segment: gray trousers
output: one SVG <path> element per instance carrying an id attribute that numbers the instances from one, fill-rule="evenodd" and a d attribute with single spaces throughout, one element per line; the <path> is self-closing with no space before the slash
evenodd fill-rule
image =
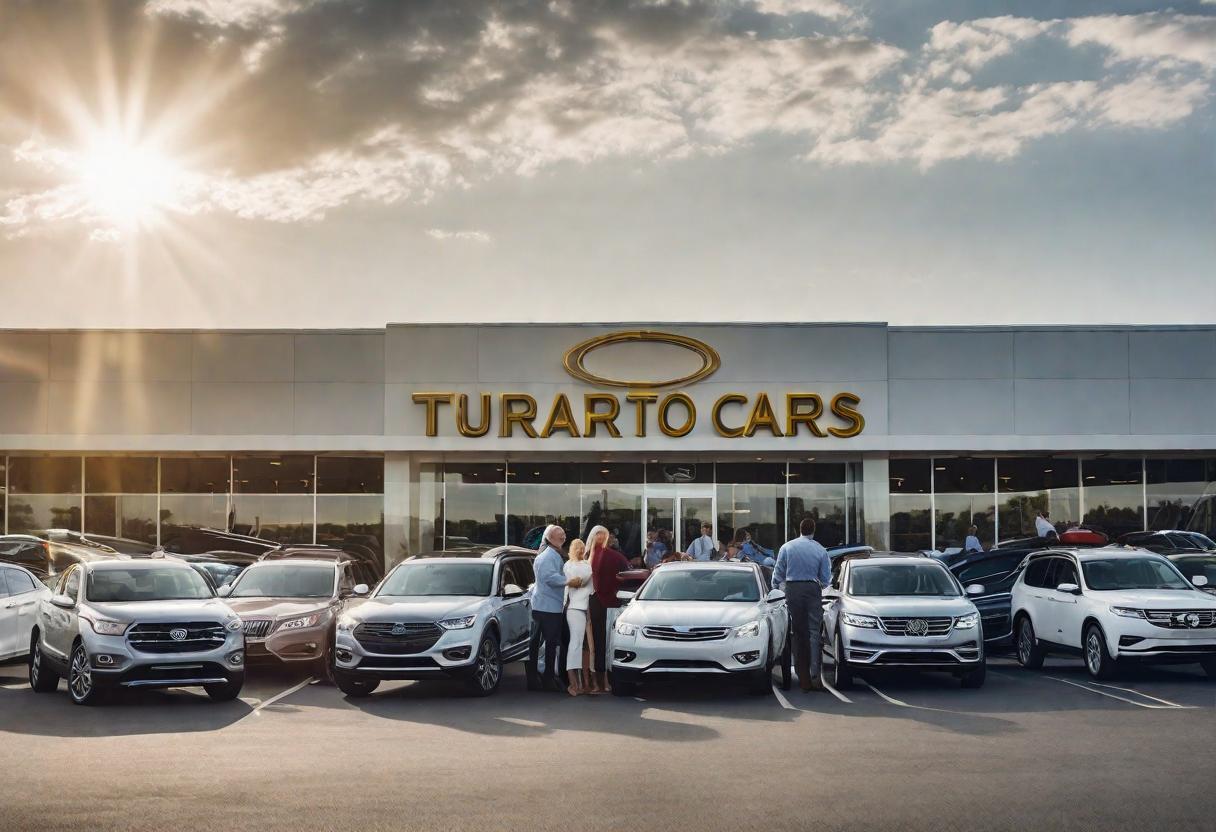
<path id="1" fill-rule="evenodd" d="M 822 589 L 819 583 L 814 581 L 792 581 L 786 583 L 785 588 L 792 629 L 794 658 L 796 671 L 801 682 L 820 677 L 822 668 L 822 650 L 821 629 L 823 612 L 822 603 Z"/>

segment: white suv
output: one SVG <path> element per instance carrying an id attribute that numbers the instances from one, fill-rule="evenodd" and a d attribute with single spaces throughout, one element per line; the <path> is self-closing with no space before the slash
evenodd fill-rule
<path id="1" fill-rule="evenodd" d="M 1012 589 L 1013 628 L 1018 660 L 1026 668 L 1039 668 L 1048 652 L 1082 653 L 1089 673 L 1100 680 L 1113 677 L 1122 662 L 1200 663 L 1209 676 L 1216 676 L 1216 599 L 1192 586 L 1166 557 L 1145 550 L 1105 548 L 1084 550 L 1050 550 L 1030 555 Z"/>

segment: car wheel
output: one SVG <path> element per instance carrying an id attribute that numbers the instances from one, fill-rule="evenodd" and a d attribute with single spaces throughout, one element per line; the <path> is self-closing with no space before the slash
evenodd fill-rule
<path id="1" fill-rule="evenodd" d="M 1113 678 L 1117 671 L 1117 664 L 1115 659 L 1111 658 L 1107 651 L 1105 639 L 1101 629 L 1098 625 L 1092 624 L 1086 629 L 1084 647 L 1086 668 L 1091 676 L 1096 679 L 1105 680 Z"/>
<path id="2" fill-rule="evenodd" d="M 790 691 L 792 687 L 792 674 L 791 670 L 792 648 L 792 644 L 790 636 L 790 628 L 787 626 L 786 634 L 779 659 L 781 665 L 780 688 L 783 691 Z"/>
<path id="3" fill-rule="evenodd" d="M 611 674 L 611 691 L 614 696 L 624 697 L 635 696 L 638 690 L 638 684 L 635 682 L 622 680 L 614 670 Z"/>
<path id="4" fill-rule="evenodd" d="M 89 660 L 83 644 L 77 644 L 72 651 L 69 668 L 68 680 L 68 687 L 73 703 L 80 705 L 93 705 L 100 699 L 100 693 L 92 674 Z"/>
<path id="5" fill-rule="evenodd" d="M 1037 644 L 1034 629 L 1029 617 L 1023 615 L 1018 620 L 1015 635 L 1016 651 L 1019 664 L 1028 669 L 1038 669 L 1042 667 L 1046 652 Z"/>
<path id="6" fill-rule="evenodd" d="M 469 686 L 473 694 L 479 696 L 489 696 L 497 690 L 503 673 L 503 666 L 497 640 L 491 631 L 483 634 L 473 666 L 473 674 L 469 681 Z"/>
<path id="7" fill-rule="evenodd" d="M 834 687 L 838 690 L 847 689 L 852 687 L 853 673 L 846 660 L 842 640 L 838 629 L 833 644 L 833 660 L 834 658 L 832 681 Z"/>
<path id="8" fill-rule="evenodd" d="M 29 664 L 29 679 L 31 687 L 35 692 L 44 693 L 53 692 L 57 690 L 60 677 L 48 665 L 42 652 L 40 644 L 40 637 L 35 633 L 32 639 Z"/>
<path id="9" fill-rule="evenodd" d="M 764 668 L 753 672 L 750 677 L 748 685 L 748 692 L 753 695 L 760 696 L 769 694 L 772 689 L 772 681 L 773 651 L 770 645 L 766 652 Z"/>
<path id="10" fill-rule="evenodd" d="M 375 679 L 352 678 L 338 673 L 335 677 L 335 683 L 339 690 L 348 697 L 357 698 L 368 696 L 378 688 L 380 681 Z"/>
<path id="11" fill-rule="evenodd" d="M 204 690 L 210 699 L 217 702 L 225 702 L 235 700 L 239 695 L 242 689 L 244 679 L 242 678 L 222 684 L 205 685 Z"/>
<path id="12" fill-rule="evenodd" d="M 982 687 L 986 678 L 986 662 L 982 662 L 977 668 L 964 673 L 961 677 L 961 684 L 964 689 L 978 689 Z"/>
<path id="13" fill-rule="evenodd" d="M 331 644 L 325 651 L 322 657 L 315 664 L 313 675 L 317 681 L 323 684 L 333 685 L 334 676 L 334 650 Z"/>

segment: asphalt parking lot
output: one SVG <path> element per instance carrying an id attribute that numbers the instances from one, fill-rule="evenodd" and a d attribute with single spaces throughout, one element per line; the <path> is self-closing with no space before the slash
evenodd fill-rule
<path id="1" fill-rule="evenodd" d="M 0 821 L 6 829 L 255 829 L 259 830 L 634 829 L 1210 829 L 1215 807 L 1216 684 L 1196 668 L 1142 669 L 1108 685 L 1091 682 L 1078 661 L 1050 660 L 1042 672 L 1024 671 L 1008 659 L 996 658 L 982 691 L 963 690 L 950 677 L 919 674 L 877 676 L 847 692 L 764 696 L 698 684 L 646 688 L 638 698 L 581 697 L 525 692 L 520 665 L 512 666 L 498 696 L 473 699 L 447 683 L 388 683 L 367 700 L 346 699 L 334 689 L 288 673 L 253 672 L 240 701 L 216 705 L 194 691 L 141 692 L 94 709 L 72 706 L 63 688 L 54 697 L 31 693 L 21 664 L 0 665 Z"/>

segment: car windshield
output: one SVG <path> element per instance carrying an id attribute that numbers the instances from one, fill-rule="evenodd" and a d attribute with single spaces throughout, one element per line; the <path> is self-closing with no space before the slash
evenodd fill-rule
<path id="1" fill-rule="evenodd" d="M 217 586 L 223 586 L 233 582 L 234 579 L 243 571 L 243 567 L 228 564 L 218 563 L 205 563 L 200 566 L 210 575 Z"/>
<path id="2" fill-rule="evenodd" d="M 1216 551 L 1216 541 L 1201 533 L 1195 532 L 1184 532 L 1185 536 L 1192 541 L 1193 545 L 1197 548 L 1203 549 L 1205 551 Z"/>
<path id="3" fill-rule="evenodd" d="M 490 596 L 493 574 L 493 563 L 451 563 L 436 561 L 423 561 L 399 566 L 386 580 L 376 596 Z"/>
<path id="4" fill-rule="evenodd" d="M 639 601 L 708 601 L 731 602 L 755 602 L 759 600 L 759 588 L 754 573 L 740 569 L 688 569 L 672 570 L 668 568 L 656 571 L 645 584 L 638 596 Z"/>
<path id="5" fill-rule="evenodd" d="M 248 568 L 234 585 L 229 597 L 236 598 L 266 597 L 287 598 L 328 598 L 333 596 L 335 584 L 335 570 L 333 566 L 283 563 Z"/>
<path id="6" fill-rule="evenodd" d="M 948 572 L 937 563 L 928 561 L 919 562 L 911 561 L 895 563 L 857 563 L 851 570 L 849 592 L 855 596 L 959 596 L 958 589 Z"/>
<path id="7" fill-rule="evenodd" d="M 1216 555 L 1196 555 L 1174 558 L 1173 563 L 1189 581 L 1198 576 L 1206 577 L 1208 582 L 1206 586 L 1216 589 Z"/>
<path id="8" fill-rule="evenodd" d="M 1106 559 L 1084 560 L 1081 565 L 1088 589 L 1099 591 L 1141 589 L 1188 590 L 1191 586 L 1168 561 L 1158 557 L 1131 557 Z"/>
<path id="9" fill-rule="evenodd" d="M 90 601 L 102 603 L 182 600 L 200 600 L 213 597 L 213 593 L 203 577 L 191 568 L 160 567 L 156 568 L 116 568 L 94 571 L 89 574 L 85 596 Z"/>

